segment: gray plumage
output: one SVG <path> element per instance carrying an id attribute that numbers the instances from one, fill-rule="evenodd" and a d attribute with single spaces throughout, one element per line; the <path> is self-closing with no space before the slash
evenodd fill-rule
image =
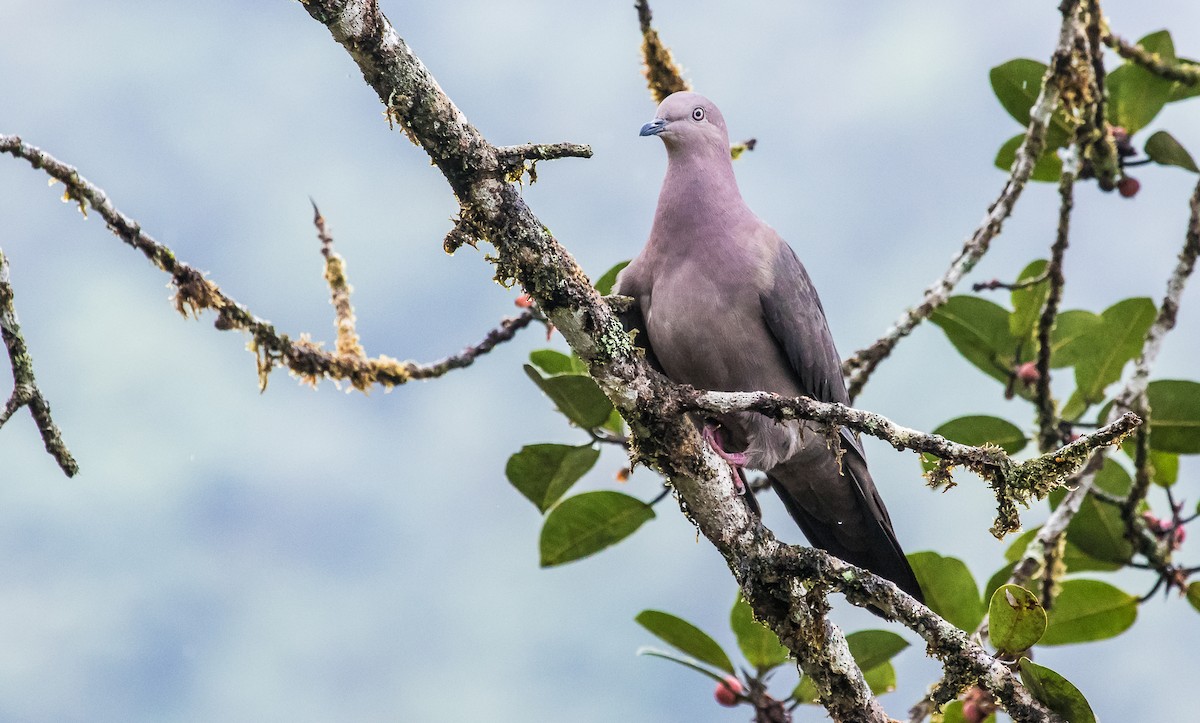
<path id="1" fill-rule="evenodd" d="M 746 206 L 738 189 L 730 157 L 728 136 L 722 114 L 709 100 L 695 93 L 674 93 L 660 104 L 654 120 L 642 127 L 642 135 L 658 135 L 667 147 L 668 164 L 650 237 L 643 251 L 620 275 L 614 291 L 638 301 L 625 321 L 640 332 L 634 340 L 645 347 L 652 362 L 674 381 L 716 391 L 769 391 L 788 396 L 809 396 L 825 402 L 849 403 L 840 361 L 818 296 L 806 271 L 790 247 Z M 841 469 L 827 439 L 810 423 L 777 423 L 756 413 L 742 412 L 716 418 L 723 430 L 725 453 L 745 453 L 745 466 L 765 471 L 787 508 L 812 545 L 888 578 L 919 599 L 922 592 L 897 542 L 887 510 L 877 492 L 857 436 L 843 429 L 840 439 L 844 452 Z"/>

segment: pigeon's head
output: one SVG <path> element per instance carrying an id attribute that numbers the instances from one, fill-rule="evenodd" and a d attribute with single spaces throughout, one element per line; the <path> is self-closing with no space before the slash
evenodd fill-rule
<path id="1" fill-rule="evenodd" d="M 667 97 L 659 106 L 654 119 L 641 127 L 640 136 L 656 135 L 662 138 L 670 153 L 700 153 L 716 151 L 728 158 L 729 152 L 728 134 L 722 114 L 712 101 L 699 94 L 690 92 L 677 92 Z"/>

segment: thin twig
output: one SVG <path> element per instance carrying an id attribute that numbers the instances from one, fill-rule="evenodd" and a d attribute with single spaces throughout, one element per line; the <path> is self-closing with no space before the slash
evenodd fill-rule
<path id="1" fill-rule="evenodd" d="M 1109 32 L 1103 38 L 1103 42 L 1123 57 L 1162 77 L 1188 85 L 1200 84 L 1200 65 L 1165 58 L 1158 54 L 1148 51 L 1139 44 L 1133 43 Z"/>
<path id="2" fill-rule="evenodd" d="M 336 346 L 337 354 L 362 359 L 366 356 L 356 331 L 356 319 L 350 297 L 352 290 L 346 276 L 344 258 L 333 249 L 333 239 L 327 228 L 325 220 L 314 201 L 312 201 L 315 225 L 321 245 L 321 252 L 325 260 L 325 269 L 324 276 L 329 286 L 331 294 L 331 302 L 335 310 Z"/>
<path id="3" fill-rule="evenodd" d="M 1070 218 L 1073 206 L 1073 193 L 1075 174 L 1072 164 L 1065 164 L 1059 185 L 1060 207 L 1057 231 L 1046 273 L 1049 284 L 1048 294 L 1039 320 L 1037 331 L 1038 343 L 1036 400 L 1039 431 L 1039 447 L 1042 452 L 1048 451 L 1059 443 L 1060 437 L 1055 405 L 1050 386 L 1051 334 L 1056 321 L 1064 283 L 1063 258 L 1068 245 Z"/>
<path id="4" fill-rule="evenodd" d="M 657 32 L 651 25 L 652 14 L 647 0 L 637 0 L 636 5 L 643 42 L 641 47 L 644 65 L 643 72 L 652 95 L 656 102 L 660 103 L 674 92 L 691 90 L 690 85 L 683 77 L 682 70 L 674 60 L 670 50 L 660 39 Z"/>
<path id="5" fill-rule="evenodd" d="M 999 279 L 992 279 L 987 281 L 974 283 L 972 286 L 972 290 L 977 293 L 982 291 L 1002 289 L 1011 291 L 1020 290 L 1032 287 L 1047 281 L 1048 273 L 1044 272 L 1035 276 L 1021 281 L 1009 283 L 1000 281 Z"/>
<path id="6" fill-rule="evenodd" d="M 53 420 L 50 407 L 36 382 L 32 359 L 22 333 L 14 306 L 14 293 L 11 285 L 9 264 L 4 252 L 0 248 L 0 338 L 4 342 L 10 362 L 14 383 L 13 391 L 0 414 L 0 428 L 22 407 L 28 407 L 41 436 L 45 449 L 56 461 L 66 476 L 71 477 L 78 473 L 79 467 L 66 445 L 59 428 Z"/>

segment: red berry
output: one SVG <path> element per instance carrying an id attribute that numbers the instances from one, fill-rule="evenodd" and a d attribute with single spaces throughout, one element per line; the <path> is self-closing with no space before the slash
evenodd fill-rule
<path id="1" fill-rule="evenodd" d="M 1131 176 L 1124 176 L 1117 184 L 1118 191 L 1122 197 L 1131 198 L 1135 196 L 1140 189 L 1140 182 L 1135 178 Z"/>
<path id="2" fill-rule="evenodd" d="M 721 706 L 732 707 L 738 705 L 738 698 L 743 689 L 741 682 L 735 676 L 726 676 L 722 682 L 717 684 L 714 694 L 715 699 Z"/>
<path id="3" fill-rule="evenodd" d="M 1027 362 L 1022 364 L 1017 368 L 1016 373 L 1017 378 L 1024 383 L 1029 384 L 1035 383 L 1039 380 L 1040 376 L 1037 366 L 1034 362 Z"/>

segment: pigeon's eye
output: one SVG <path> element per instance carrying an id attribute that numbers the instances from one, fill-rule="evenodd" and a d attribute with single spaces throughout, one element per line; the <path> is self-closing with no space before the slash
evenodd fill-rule
<path id="1" fill-rule="evenodd" d="M 693 120 L 698 122 L 705 120 L 705 110 L 701 107 L 696 107 L 692 112 L 691 116 Z"/>

